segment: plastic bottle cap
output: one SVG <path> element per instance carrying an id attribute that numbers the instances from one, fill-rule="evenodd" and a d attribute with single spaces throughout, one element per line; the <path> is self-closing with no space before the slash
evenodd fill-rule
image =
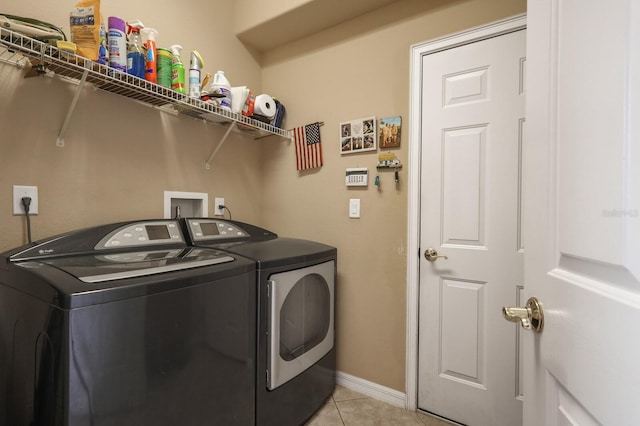
<path id="1" fill-rule="evenodd" d="M 155 41 L 157 35 L 158 37 L 159 33 L 159 32 L 153 28 L 151 28 L 145 27 L 142 31 L 147 37 L 148 41 L 149 40 Z"/>
<path id="2" fill-rule="evenodd" d="M 191 52 L 190 63 L 190 68 L 193 69 L 202 69 L 204 66 L 204 62 L 202 57 L 198 51 L 195 50 Z"/>

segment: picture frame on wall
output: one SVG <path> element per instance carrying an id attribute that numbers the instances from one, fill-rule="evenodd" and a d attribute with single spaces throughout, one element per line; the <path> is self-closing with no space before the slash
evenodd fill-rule
<path id="1" fill-rule="evenodd" d="M 350 154 L 377 150 L 377 124 L 376 117 L 374 116 L 343 122 L 339 124 L 340 139 L 340 150 L 341 154 Z"/>
<path id="2" fill-rule="evenodd" d="M 402 121 L 401 116 L 395 116 L 391 117 L 380 118 L 379 133 L 380 137 L 379 142 L 379 146 L 381 149 L 392 148 L 400 148 L 401 137 Z"/>

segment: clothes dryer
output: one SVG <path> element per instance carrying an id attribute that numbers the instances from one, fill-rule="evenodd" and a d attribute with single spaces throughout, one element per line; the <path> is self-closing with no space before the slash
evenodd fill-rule
<path id="1" fill-rule="evenodd" d="M 83 425 L 255 425 L 255 374 L 256 274 L 255 262 L 218 250 L 188 246 L 179 223 L 173 219 L 112 224 L 68 233 L 0 254 L 0 402 L 0 425 Z"/>
<path id="2" fill-rule="evenodd" d="M 299 426 L 314 414 L 323 405 L 333 392 L 335 385 L 335 300 L 337 249 L 317 242 L 288 238 L 282 238 L 267 230 L 246 223 L 217 219 L 189 218 L 184 220 L 186 231 L 194 245 L 201 247 L 212 247 L 255 260 L 257 267 L 258 301 L 257 326 L 256 425 Z"/>

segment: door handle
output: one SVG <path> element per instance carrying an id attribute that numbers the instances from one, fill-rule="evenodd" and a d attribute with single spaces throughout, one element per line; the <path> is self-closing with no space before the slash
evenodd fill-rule
<path id="1" fill-rule="evenodd" d="M 527 329 L 531 329 L 536 332 L 541 332 L 544 325 L 544 315 L 541 302 L 536 297 L 532 297 L 528 299 L 525 307 L 503 307 L 502 309 L 503 317 L 507 320 L 513 322 L 520 322 L 523 328 Z"/>
<path id="2" fill-rule="evenodd" d="M 431 248 L 429 248 L 425 250 L 424 255 L 425 259 L 430 262 L 434 262 L 439 258 L 449 259 L 446 255 L 438 255 L 438 253 L 435 249 Z"/>

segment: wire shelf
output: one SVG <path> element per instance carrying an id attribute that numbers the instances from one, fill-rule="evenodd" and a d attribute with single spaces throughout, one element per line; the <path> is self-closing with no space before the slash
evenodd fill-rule
<path id="1" fill-rule="evenodd" d="M 235 132 L 251 136 L 255 139 L 272 136 L 287 140 L 292 140 L 291 132 L 217 107 L 211 103 L 192 98 L 172 90 L 122 72 L 80 56 L 63 51 L 52 45 L 11 31 L 0 27 L 0 62 L 12 64 L 22 68 L 33 66 L 41 73 L 50 72 L 65 78 L 88 83 L 99 89 L 182 115 L 229 127 Z"/>

